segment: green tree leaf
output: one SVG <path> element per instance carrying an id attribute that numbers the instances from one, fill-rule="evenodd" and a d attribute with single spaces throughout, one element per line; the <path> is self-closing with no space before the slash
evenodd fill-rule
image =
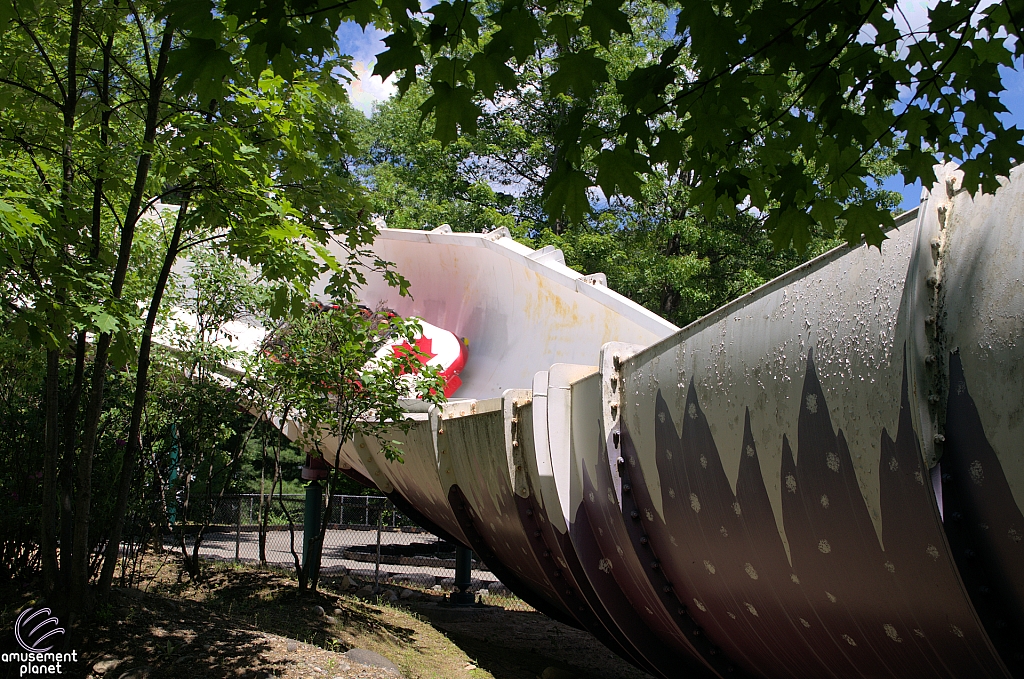
<path id="1" fill-rule="evenodd" d="M 587 192 L 592 185 L 592 180 L 586 173 L 578 170 L 572 170 L 554 173 L 547 181 L 545 208 L 549 214 L 557 216 L 564 213 L 571 222 L 579 223 L 590 210 L 590 203 Z"/>
<path id="2" fill-rule="evenodd" d="M 433 82 L 434 94 L 421 105 L 422 120 L 432 113 L 434 117 L 435 124 L 433 136 L 445 146 L 457 140 L 460 126 L 465 133 L 474 133 L 477 128 L 477 119 L 481 112 L 480 106 L 473 101 L 473 90 L 463 85 L 455 87 L 443 82 Z"/>
<path id="3" fill-rule="evenodd" d="M 590 48 L 577 53 L 571 53 L 560 56 L 556 59 L 557 69 L 548 79 L 548 85 L 553 94 L 568 94 L 572 92 L 576 97 L 587 99 L 593 94 L 596 88 L 595 83 L 607 79 L 608 62 L 600 57 L 596 56 L 596 48 Z"/>
<path id="4" fill-rule="evenodd" d="M 631 29 L 627 15 L 620 8 L 622 3 L 618 0 L 592 0 L 584 9 L 582 17 L 582 24 L 590 27 L 593 38 L 603 47 L 608 48 L 610 44 L 612 30 L 622 35 L 631 33 Z"/>

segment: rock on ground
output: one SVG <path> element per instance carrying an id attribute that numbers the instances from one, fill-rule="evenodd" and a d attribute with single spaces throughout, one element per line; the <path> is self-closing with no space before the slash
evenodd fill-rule
<path id="1" fill-rule="evenodd" d="M 109 659 L 104 659 L 97 662 L 92 666 L 92 671 L 98 675 L 102 675 L 115 668 L 120 663 L 119 659 L 107 658 Z"/>
<path id="2" fill-rule="evenodd" d="M 370 650 L 359 648 L 353 648 L 342 655 L 352 662 L 373 667 L 385 669 L 399 675 L 400 671 L 390 660 L 383 656 Z"/>

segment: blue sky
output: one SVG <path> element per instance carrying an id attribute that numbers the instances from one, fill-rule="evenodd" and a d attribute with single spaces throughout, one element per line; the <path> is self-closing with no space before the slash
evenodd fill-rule
<path id="1" fill-rule="evenodd" d="M 342 51 L 353 57 L 353 69 L 357 77 L 347 87 L 352 103 L 367 115 L 371 113 L 375 103 L 387 99 L 395 90 L 393 77 L 383 82 L 378 76 L 371 76 L 375 63 L 375 55 L 386 49 L 381 41 L 388 33 L 370 27 L 365 31 L 356 24 L 347 21 L 339 30 L 337 34 Z M 1002 101 L 1010 113 L 1003 116 L 1005 123 L 1024 128 L 1024 72 L 1019 68 L 1015 70 L 1004 70 L 1004 83 L 1006 90 L 1002 95 Z M 921 192 L 920 184 L 907 186 L 900 175 L 883 180 L 882 186 L 889 190 L 899 191 L 905 196 L 901 208 L 910 209 L 918 204 Z M 916 27 L 926 24 L 928 7 L 935 4 L 935 0 L 901 0 L 899 4 L 909 23 Z"/>

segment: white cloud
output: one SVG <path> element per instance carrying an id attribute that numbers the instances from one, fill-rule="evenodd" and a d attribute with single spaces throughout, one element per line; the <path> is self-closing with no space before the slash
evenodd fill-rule
<path id="1" fill-rule="evenodd" d="M 372 114 L 374 104 L 387 99 L 394 94 L 396 90 L 394 74 L 385 80 L 372 74 L 375 60 L 369 62 L 357 61 L 353 62 L 354 79 L 345 85 L 352 105 L 368 116 Z"/>

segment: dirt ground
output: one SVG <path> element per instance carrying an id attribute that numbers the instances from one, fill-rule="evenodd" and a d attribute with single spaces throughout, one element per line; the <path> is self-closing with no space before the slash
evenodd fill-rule
<path id="1" fill-rule="evenodd" d="M 650 679 L 647 675 L 617 657 L 587 633 L 562 625 L 536 612 L 516 611 L 494 606 L 453 609 L 425 594 L 394 602 L 362 598 L 340 588 L 338 579 L 330 581 L 316 594 L 299 594 L 296 582 L 281 571 L 260 570 L 252 567 L 210 563 L 205 581 L 197 585 L 181 577 L 173 556 L 148 558 L 139 589 L 118 589 L 72 637 L 80 661 L 60 676 L 96 679 L 245 678 L 397 679 L 398 673 L 358 663 L 345 653 L 351 649 L 367 649 L 389 659 L 405 679 L 584 679 Z M 34 602 L 30 587 L 5 597 L 0 623 L 8 631 L 18 611 Z M 13 665 L 0 664 L 0 676 L 19 676 Z"/>

